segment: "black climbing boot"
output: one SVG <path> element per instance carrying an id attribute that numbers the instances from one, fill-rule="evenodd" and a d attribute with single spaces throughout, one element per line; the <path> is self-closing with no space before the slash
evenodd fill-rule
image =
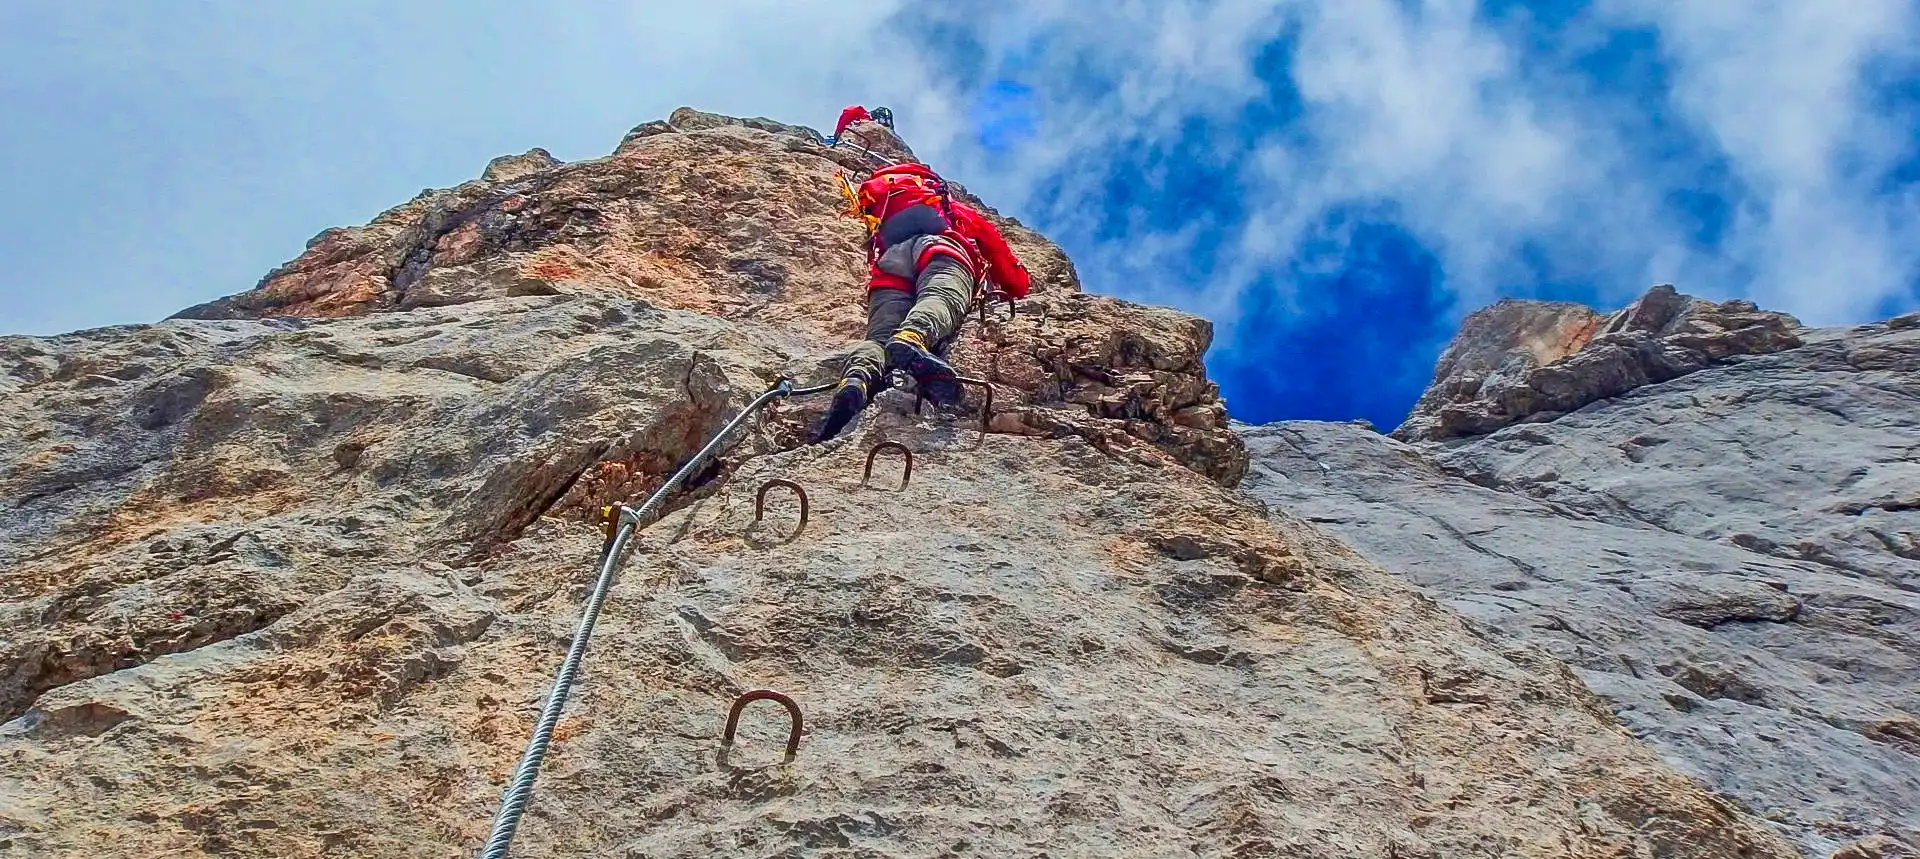
<path id="1" fill-rule="evenodd" d="M 825 442 L 839 434 L 869 402 L 869 383 L 862 375 L 852 375 L 842 380 L 833 397 L 831 405 L 812 441 L 816 444 Z"/>
<path id="2" fill-rule="evenodd" d="M 937 406 L 949 406 L 962 401 L 961 392 L 952 366 L 931 351 L 917 332 L 902 329 L 886 344 L 885 353 L 890 367 L 904 372 L 914 378 L 920 394 Z"/>

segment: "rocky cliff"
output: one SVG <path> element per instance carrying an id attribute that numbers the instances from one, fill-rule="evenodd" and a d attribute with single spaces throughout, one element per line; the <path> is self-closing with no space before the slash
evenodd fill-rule
<path id="1" fill-rule="evenodd" d="M 330 230 L 254 289 L 159 324 L 0 340 L 0 593 L 0 854 L 12 856 L 473 856 L 568 640 L 601 538 L 590 510 L 641 497 L 778 375 L 820 381 L 860 327 L 858 227 L 839 218 L 833 172 L 861 166 L 805 128 L 684 111 L 635 130 L 610 157 L 565 165 L 538 151 L 494 162 L 479 181 L 425 194 L 360 228 Z M 794 399 L 760 418 L 642 537 L 613 593 L 515 849 L 516 856 L 833 856 L 1792 857 L 1790 843 L 1637 741 L 1566 664 L 1510 635 L 1488 634 L 1305 522 L 1235 492 L 1249 460 L 1201 363 L 1210 329 L 1201 319 L 1083 294 L 1065 257 L 1041 236 L 1003 219 L 1038 286 L 1018 316 L 975 321 L 954 350 L 959 366 L 994 390 L 984 427 L 971 414 L 919 414 L 894 391 L 832 445 L 799 443 L 822 403 Z M 721 756 L 718 733 L 729 701 L 758 686 L 790 693 L 806 713 L 798 758 L 784 762 L 776 714 L 749 709 L 740 745 Z M 868 450 L 884 440 L 915 451 L 910 480 L 890 458 L 867 480 Z M 756 491 L 775 478 L 803 485 L 808 506 L 778 495 L 756 510 Z M 902 144 L 869 125 L 869 144 L 905 155 Z"/>
<path id="2" fill-rule="evenodd" d="M 1787 315 L 1762 311 L 1746 300 L 1716 304 L 1680 295 L 1671 285 L 1658 285 L 1630 306 L 1607 317 L 1572 303 L 1505 300 L 1469 316 L 1459 334 L 1440 358 L 1434 381 L 1393 436 L 1402 440 L 1433 440 L 1484 434 L 1514 423 L 1545 421 L 1650 384 L 1668 381 L 1735 358 L 1769 353 L 1800 346 L 1798 321 Z"/>
<path id="3" fill-rule="evenodd" d="M 1246 491 L 1315 524 L 1442 601 L 1498 640 L 1540 646 L 1562 659 L 1665 759 L 1778 826 L 1812 856 L 1915 856 L 1920 837 L 1920 314 L 1847 329 L 1811 329 L 1743 303 L 1709 304 L 1658 286 L 1637 304 L 1610 316 L 1565 303 L 1505 302 L 1471 317 L 1438 366 L 1433 387 L 1391 439 L 1355 425 L 1295 422 L 1241 429 L 1255 456 Z"/>

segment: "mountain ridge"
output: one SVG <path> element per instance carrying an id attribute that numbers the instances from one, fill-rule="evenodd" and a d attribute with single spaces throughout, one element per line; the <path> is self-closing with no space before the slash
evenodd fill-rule
<path id="1" fill-rule="evenodd" d="M 1564 660 L 1667 759 L 1792 834 L 1810 856 L 1905 856 L 1920 846 L 1920 673 L 1920 522 L 1908 497 L 1920 482 L 1920 313 L 1862 326 L 1814 329 L 1740 301 L 1712 305 L 1661 286 L 1613 315 L 1574 304 L 1508 300 L 1471 316 L 1436 368 L 1434 382 L 1403 426 L 1385 436 L 1348 424 L 1297 422 L 1235 427 L 1255 453 L 1244 491 L 1315 523 L 1502 638 L 1542 646 Z"/>
<path id="2" fill-rule="evenodd" d="M 1034 231 L 993 214 L 1035 278 L 1019 314 L 973 320 L 952 352 L 957 367 L 989 383 L 958 413 L 923 412 L 891 390 L 832 444 L 802 443 L 824 404 L 804 398 L 770 408 L 642 535 L 611 598 L 517 842 L 515 856 L 1011 855 L 1788 857 L 1798 853 L 1778 832 L 1659 759 L 1564 662 L 1528 643 L 1489 635 L 1302 519 L 1239 492 L 1251 460 L 1203 366 L 1212 326 L 1184 313 L 1085 294 L 1067 256 Z M 859 226 L 843 218 L 833 172 L 862 166 L 806 128 L 684 110 L 632 131 L 609 157 L 562 165 L 538 150 L 489 163 L 480 180 L 419 196 L 362 226 L 329 230 L 253 289 L 153 325 L 0 340 L 0 493 L 0 589 L 8 597 L 0 653 L 0 851 L 10 855 L 456 856 L 477 851 L 592 578 L 599 505 L 641 497 L 777 377 L 824 381 L 861 328 Z M 731 754 L 717 754 L 727 702 L 756 687 L 791 694 L 807 717 L 798 757 L 780 761 L 786 725 L 751 709 Z M 862 464 L 882 441 L 915 451 L 911 480 L 866 479 Z M 805 487 L 809 516 L 756 494 L 775 479 Z M 854 131 L 878 151 L 909 153 L 889 131 L 871 123 Z"/>

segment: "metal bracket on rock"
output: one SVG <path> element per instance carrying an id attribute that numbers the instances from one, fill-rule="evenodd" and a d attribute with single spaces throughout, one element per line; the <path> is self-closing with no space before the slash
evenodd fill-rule
<path id="1" fill-rule="evenodd" d="M 1002 292 L 996 291 L 985 296 L 978 304 L 978 320 L 983 326 L 988 320 L 988 306 L 995 301 L 1004 302 L 1008 312 L 1008 322 L 1018 318 L 1018 307 L 1014 300 Z"/>
<path id="2" fill-rule="evenodd" d="M 527 747 L 502 794 L 499 808 L 486 844 L 481 848 L 480 859 L 506 859 L 513 837 L 530 804 L 539 769 L 552 744 L 562 714 L 576 679 L 599 615 L 619 569 L 621 552 L 641 526 L 661 510 L 668 497 L 678 490 L 695 467 L 717 452 L 735 431 L 774 399 L 822 393 L 834 389 L 834 382 L 798 389 L 792 376 L 783 375 L 716 432 L 695 455 L 682 464 L 635 510 L 622 504 L 602 507 L 598 513 L 611 534 L 602 552 L 595 583 L 584 602 L 576 630 L 558 670 Z M 795 745 L 799 730 L 798 709 L 788 702 L 795 716 Z M 802 492 L 802 523 L 805 519 L 805 498 Z"/>
<path id="3" fill-rule="evenodd" d="M 984 403 L 981 415 L 981 428 L 983 432 L 989 428 L 991 417 L 993 413 L 993 388 L 990 383 L 984 380 L 970 377 L 954 376 L 954 381 L 961 385 L 978 387 L 984 391 Z M 916 389 L 915 414 L 921 413 L 922 405 L 926 400 L 925 396 Z"/>
<path id="4" fill-rule="evenodd" d="M 726 755 L 734 743 L 739 719 L 745 707 L 756 700 L 772 700 L 782 705 L 787 711 L 791 720 L 791 726 L 787 742 L 785 762 L 790 763 L 795 759 L 801 738 L 803 722 L 802 711 L 793 699 L 777 691 L 762 689 L 747 692 L 736 699 L 730 707 L 723 734 L 721 756 L 723 763 Z"/>
<path id="5" fill-rule="evenodd" d="M 623 521 L 631 519 L 637 524 L 638 519 L 636 512 L 623 504 L 602 506 L 598 511 L 596 517 L 605 536 L 601 552 L 602 556 L 611 549 L 616 539 L 619 528 Z"/>
<path id="6" fill-rule="evenodd" d="M 905 489 L 910 482 L 913 468 L 913 452 L 902 443 L 891 441 L 882 441 L 871 448 L 867 458 L 863 475 L 863 485 L 871 479 L 876 458 L 883 450 L 898 450 L 904 458 L 904 470 L 900 488 Z"/>
<path id="7" fill-rule="evenodd" d="M 809 498 L 804 488 L 796 482 L 785 479 L 772 479 L 761 485 L 756 495 L 755 522 L 762 521 L 768 492 L 775 487 L 785 487 L 791 489 L 797 496 L 800 504 L 799 527 L 804 528 L 808 520 L 809 510 Z"/>
<path id="8" fill-rule="evenodd" d="M 832 145 L 833 148 L 849 148 L 865 156 L 886 166 L 892 166 L 898 164 L 896 160 L 865 147 L 847 140 L 843 136 L 836 139 Z"/>

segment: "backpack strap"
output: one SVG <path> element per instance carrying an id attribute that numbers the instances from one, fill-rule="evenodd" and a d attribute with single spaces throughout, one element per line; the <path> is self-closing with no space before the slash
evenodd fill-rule
<path id="1" fill-rule="evenodd" d="M 952 205 L 950 187 L 944 178 L 936 175 L 934 181 L 942 213 L 950 225 L 956 222 Z"/>
<path id="2" fill-rule="evenodd" d="M 881 240 L 879 227 L 889 214 L 884 206 L 890 206 L 896 186 L 901 183 L 915 184 L 930 192 L 950 229 L 957 223 L 949 183 L 940 175 L 922 163 L 908 161 L 889 165 L 873 171 L 857 189 L 841 173 L 842 190 L 849 200 L 850 212 L 861 217 L 867 228 L 867 254 L 870 267 L 879 258 Z M 883 204 L 881 211 L 872 214 L 867 209 L 877 203 Z M 882 180 L 878 191 L 869 186 L 877 179 Z M 976 245 L 974 258 L 981 258 Z"/>
<path id="3" fill-rule="evenodd" d="M 908 175 L 913 176 L 929 185 L 937 198 L 942 213 L 950 223 L 954 221 L 950 185 L 943 177 L 924 164 L 913 162 L 904 162 L 875 172 L 875 176 L 885 173 L 892 175 Z"/>

